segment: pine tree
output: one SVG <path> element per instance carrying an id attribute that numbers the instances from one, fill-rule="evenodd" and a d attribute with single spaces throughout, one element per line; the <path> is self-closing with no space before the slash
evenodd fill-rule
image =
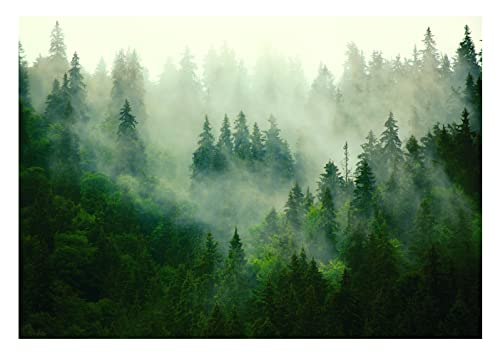
<path id="1" fill-rule="evenodd" d="M 245 253 L 238 233 L 237 228 L 235 228 L 234 235 L 230 241 L 230 245 L 226 262 L 226 270 L 232 272 L 236 272 L 241 271 L 244 267 L 246 262 L 245 257 Z"/>
<path id="2" fill-rule="evenodd" d="M 465 79 L 469 72 L 475 80 L 480 74 L 480 68 L 477 62 L 477 55 L 474 44 L 471 37 L 471 33 L 467 24 L 464 28 L 465 32 L 464 35 L 464 39 L 460 42 L 459 47 L 456 52 L 456 56 L 454 64 L 454 73 L 455 81 L 458 85 L 462 85 L 462 84 Z"/>
<path id="3" fill-rule="evenodd" d="M 18 42 L 18 55 L 19 77 L 19 100 L 23 102 L 23 105 L 29 107 L 31 106 L 30 91 L 28 73 L 28 64 L 25 58 L 24 50 L 22 46 L 21 42 Z"/>
<path id="4" fill-rule="evenodd" d="M 338 199 L 342 191 L 345 182 L 338 169 L 336 165 L 330 160 L 324 167 L 324 172 L 320 174 L 320 179 L 318 183 L 317 196 L 321 199 L 324 195 L 326 188 L 328 188 L 332 196 L 332 200 L 334 201 Z"/>
<path id="5" fill-rule="evenodd" d="M 423 41 L 424 45 L 424 49 L 421 51 L 422 55 L 422 69 L 427 75 L 431 74 L 432 75 L 436 73 L 438 69 L 439 63 L 438 52 L 436 48 L 436 43 L 433 37 L 434 37 L 429 27 L 428 27 Z"/>
<path id="6" fill-rule="evenodd" d="M 266 137 L 264 148 L 264 160 L 266 164 L 276 176 L 279 176 L 286 180 L 293 178 L 295 168 L 295 164 L 287 142 L 280 137 L 280 129 L 278 128 L 276 119 L 272 115 L 269 119 L 270 127 L 265 133 Z"/>
<path id="7" fill-rule="evenodd" d="M 326 237 L 332 242 L 335 247 L 337 242 L 338 224 L 336 220 L 336 212 L 329 186 L 328 188 L 327 186 L 320 200 L 321 204 L 321 225 L 325 232 Z"/>
<path id="8" fill-rule="evenodd" d="M 298 230 L 302 225 L 303 220 L 305 212 L 304 207 L 304 196 L 298 183 L 295 183 L 289 193 L 287 201 L 285 205 L 285 213 L 287 221 L 294 229 Z"/>
<path id="9" fill-rule="evenodd" d="M 403 153 L 401 147 L 401 141 L 398 135 L 399 128 L 395 119 L 391 111 L 387 120 L 384 125 L 386 129 L 383 132 L 380 140 L 383 158 L 386 163 L 386 167 L 387 167 L 391 170 L 397 169 L 403 161 Z"/>
<path id="10" fill-rule="evenodd" d="M 353 202 L 352 202 L 354 210 L 359 217 L 369 218 L 371 215 L 373 210 L 375 187 L 375 179 L 370 166 L 366 160 L 362 159 L 358 163 L 356 171 L 355 185 Z"/>
<path id="11" fill-rule="evenodd" d="M 117 134 L 119 145 L 119 159 L 117 165 L 117 169 L 119 173 L 132 174 L 136 175 L 143 172 L 145 161 L 144 147 L 138 135 L 136 128 L 138 122 L 132 112 L 131 106 L 126 99 L 124 105 L 120 111 L 119 120 L 120 121 Z"/>
<path id="12" fill-rule="evenodd" d="M 71 64 L 69 71 L 69 90 L 71 102 L 77 120 L 84 121 L 88 121 L 88 111 L 86 103 L 86 86 L 83 80 L 83 77 L 81 73 L 81 67 L 79 62 L 79 58 L 76 52 L 75 52 L 72 59 Z"/>
<path id="13" fill-rule="evenodd" d="M 227 115 L 225 115 L 220 131 L 219 138 L 215 148 L 215 152 L 213 165 L 215 171 L 222 172 L 226 170 L 229 166 L 233 153 L 233 145 L 229 122 Z"/>
<path id="14" fill-rule="evenodd" d="M 234 134 L 234 152 L 236 157 L 242 160 L 247 160 L 250 156 L 251 152 L 250 151 L 250 136 L 245 115 L 241 110 L 237 118 L 235 123 Z"/>
<path id="15" fill-rule="evenodd" d="M 344 183 L 347 184 L 349 183 L 350 179 L 351 170 L 349 168 L 349 158 L 348 145 L 347 140 L 344 146 L 343 147 L 344 153 L 343 166 L 342 164 L 344 176 Z"/>
<path id="16" fill-rule="evenodd" d="M 218 139 L 217 146 L 225 155 L 229 156 L 232 154 L 233 150 L 233 143 L 232 138 L 229 121 L 229 120 L 226 114 L 224 117 L 223 123 L 220 130 L 220 134 Z"/>
<path id="17" fill-rule="evenodd" d="M 306 213 L 307 213 L 314 204 L 314 197 L 312 193 L 310 191 L 309 187 L 307 187 L 306 192 L 304 199 L 304 209 Z"/>
<path id="18" fill-rule="evenodd" d="M 264 148 L 264 140 L 257 123 L 254 123 L 253 130 L 250 139 L 250 157 L 253 161 L 257 161 L 258 162 L 263 161 L 265 153 Z"/>
<path id="19" fill-rule="evenodd" d="M 191 167 L 192 171 L 192 178 L 198 178 L 205 175 L 209 175 L 213 167 L 213 162 L 215 154 L 214 138 L 211 131 L 212 131 L 207 115 L 205 119 L 202 132 L 199 136 L 198 146 L 197 150 L 193 154 L 193 162 Z"/>
<path id="20" fill-rule="evenodd" d="M 49 53 L 50 59 L 60 61 L 67 63 L 66 50 L 66 46 L 64 42 L 64 35 L 58 21 L 57 20 L 55 26 L 51 33 L 51 37 Z"/>
<path id="21" fill-rule="evenodd" d="M 137 122 L 134 115 L 132 115 L 131 111 L 131 107 L 127 99 L 124 104 L 124 105 L 120 111 L 120 116 L 119 118 L 120 122 L 118 130 L 118 137 L 125 137 L 133 139 L 137 139 L 137 135 L 136 128 Z"/>
<path id="22" fill-rule="evenodd" d="M 366 160 L 371 166 L 375 167 L 378 165 L 380 156 L 380 144 L 374 134 L 372 130 L 370 130 L 366 138 L 366 142 L 361 145 L 363 152 L 357 157 L 361 160 Z"/>

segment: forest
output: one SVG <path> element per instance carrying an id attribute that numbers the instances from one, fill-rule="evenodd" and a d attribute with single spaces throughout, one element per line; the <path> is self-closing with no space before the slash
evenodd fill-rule
<path id="1" fill-rule="evenodd" d="M 201 69 L 187 46 L 179 59 L 169 57 L 158 80 L 151 79 L 136 49 L 119 49 L 109 71 L 103 59 L 93 72 L 79 64 L 84 53 L 67 53 L 63 27 L 57 21 L 47 41 L 48 55 L 28 60 L 19 41 L 19 250 L 20 256 L 19 333 L 21 338 L 389 338 L 401 337 L 480 338 L 482 334 L 481 275 L 481 205 L 482 49 L 477 51 L 467 24 L 452 59 L 439 51 L 431 28 L 422 29 L 422 39 L 409 58 L 387 58 L 378 50 L 368 56 L 352 42 L 347 45 L 342 75 L 337 79 L 323 62 L 311 83 L 306 80 L 300 61 L 270 50 L 262 52 L 253 69 L 225 44 L 206 53 Z"/>

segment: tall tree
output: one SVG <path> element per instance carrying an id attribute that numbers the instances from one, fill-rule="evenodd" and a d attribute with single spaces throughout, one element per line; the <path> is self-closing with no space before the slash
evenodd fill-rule
<path id="1" fill-rule="evenodd" d="M 31 106 L 30 91 L 28 73 L 28 65 L 23 48 L 21 42 L 18 42 L 18 55 L 19 77 L 19 98 L 23 103 L 23 104 L 27 106 Z"/>
<path id="2" fill-rule="evenodd" d="M 369 218 L 373 211 L 375 187 L 375 178 L 371 168 L 365 158 L 358 162 L 356 173 L 354 195 L 352 206 L 356 214 L 364 218 Z"/>
<path id="3" fill-rule="evenodd" d="M 213 167 L 213 161 L 215 153 L 214 138 L 207 115 L 205 119 L 202 132 L 199 136 L 198 146 L 197 150 L 193 154 L 193 162 L 191 167 L 192 171 L 192 178 L 198 178 L 205 175 L 209 175 Z"/>
<path id="4" fill-rule="evenodd" d="M 384 125 L 386 129 L 382 132 L 380 140 L 383 158 L 385 162 L 386 166 L 389 170 L 393 170 L 399 168 L 399 166 L 403 161 L 403 153 L 401 147 L 401 141 L 398 134 L 399 128 L 395 119 L 392 112 L 390 112 L 389 116 Z"/>
<path id="5" fill-rule="evenodd" d="M 64 34 L 57 20 L 55 26 L 51 33 L 50 47 L 49 52 L 49 58 L 53 60 L 65 62 L 67 63 L 66 46 L 64 40 Z"/>
<path id="6" fill-rule="evenodd" d="M 250 139 L 250 158 L 254 161 L 262 161 L 264 158 L 265 153 L 264 148 L 264 141 L 263 136 L 259 128 L 257 123 L 254 123 L 253 130 Z"/>
<path id="7" fill-rule="evenodd" d="M 432 75 L 437 74 L 438 66 L 439 68 L 439 63 L 438 52 L 436 48 L 436 43 L 433 35 L 429 26 L 426 31 L 425 36 L 423 41 L 424 45 L 424 49 L 421 51 L 422 57 L 422 68 L 423 72 L 427 75 Z"/>
<path id="8" fill-rule="evenodd" d="M 241 110 L 238 115 L 235 123 L 234 132 L 234 152 L 236 157 L 242 160 L 245 160 L 249 158 L 251 153 L 250 150 L 250 136 L 246 118 L 244 113 Z"/>
<path id="9" fill-rule="evenodd" d="M 81 73 L 81 66 L 80 66 L 78 54 L 75 52 L 71 61 L 71 65 L 69 71 L 69 90 L 71 103 L 75 114 L 76 120 L 83 121 L 88 121 L 88 110 L 86 102 L 86 86 L 84 82 L 83 76 Z"/>
<path id="10" fill-rule="evenodd" d="M 120 157 L 117 168 L 119 173 L 131 174 L 135 175 L 143 172 L 143 170 L 145 159 L 144 149 L 136 129 L 138 122 L 132 112 L 131 106 L 128 100 L 125 100 L 125 103 L 120 111 L 118 133 L 117 131 L 120 153 Z"/>
<path id="11" fill-rule="evenodd" d="M 298 230 L 302 225 L 303 220 L 305 212 L 304 205 L 304 196 L 300 187 L 296 182 L 289 193 L 287 201 L 285 205 L 285 213 L 287 221 L 294 229 Z"/>
<path id="12" fill-rule="evenodd" d="M 469 72 L 475 80 L 480 74 L 480 68 L 477 61 L 477 55 L 473 41 L 472 41 L 470 29 L 466 24 L 464 30 L 464 38 L 460 43 L 456 53 L 454 64 L 454 71 L 455 83 L 458 85 L 462 85 Z"/>
<path id="13" fill-rule="evenodd" d="M 295 168 L 295 164 L 287 142 L 282 139 L 280 135 L 280 129 L 278 128 L 276 119 L 273 115 L 269 118 L 270 128 L 265 133 L 266 138 L 264 148 L 264 160 L 267 165 L 276 176 L 280 176 L 286 180 L 293 178 Z"/>
<path id="14" fill-rule="evenodd" d="M 339 197 L 342 192 L 343 187 L 345 182 L 338 169 L 332 160 L 328 161 L 324 167 L 324 172 L 320 174 L 320 179 L 318 183 L 317 195 L 321 200 L 324 195 L 327 188 L 332 196 L 332 200 L 335 202 Z"/>

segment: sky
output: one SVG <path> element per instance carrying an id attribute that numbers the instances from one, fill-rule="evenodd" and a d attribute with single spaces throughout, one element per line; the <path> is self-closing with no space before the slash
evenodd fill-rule
<path id="1" fill-rule="evenodd" d="M 47 55 L 50 42 L 50 32 L 58 19 L 63 30 L 69 59 L 73 52 L 77 51 L 82 65 L 88 72 L 93 72 L 102 56 L 110 69 L 115 53 L 121 48 L 136 48 L 143 64 L 148 70 L 153 81 L 157 79 L 168 56 L 177 63 L 186 46 L 190 48 L 200 68 L 204 57 L 211 46 L 218 48 L 225 43 L 235 50 L 237 57 L 243 60 L 251 73 L 259 53 L 267 47 L 288 57 L 300 58 L 307 78 L 311 80 L 315 75 L 320 62 L 324 62 L 336 77 L 340 76 L 345 58 L 346 44 L 352 41 L 369 57 L 373 50 L 381 50 L 385 58 L 394 58 L 397 54 L 409 58 L 415 44 L 420 49 L 426 28 L 430 27 L 436 41 L 438 50 L 452 57 L 462 38 L 464 25 L 468 24 L 472 32 L 472 37 L 479 52 L 482 36 L 481 17 L 392 17 L 19 17 L 19 36 L 29 62 L 33 62 L 39 54 Z"/>

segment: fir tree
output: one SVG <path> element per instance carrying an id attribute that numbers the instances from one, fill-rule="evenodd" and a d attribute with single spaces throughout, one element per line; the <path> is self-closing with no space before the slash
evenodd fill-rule
<path id="1" fill-rule="evenodd" d="M 246 119 L 245 115 L 241 110 L 237 118 L 235 123 L 234 134 L 234 152 L 236 157 L 242 160 L 247 160 L 250 156 L 250 137 Z"/>
<path id="2" fill-rule="evenodd" d="M 31 106 L 30 91 L 28 73 L 28 65 L 21 42 L 18 42 L 18 55 L 19 77 L 19 98 L 25 106 L 29 107 Z"/>
<path id="3" fill-rule="evenodd" d="M 433 37 L 434 37 L 429 27 L 428 27 L 423 41 L 424 45 L 424 49 L 421 51 L 422 55 L 422 69 L 427 75 L 437 73 L 438 68 L 439 64 L 438 52 L 436 48 L 436 43 Z"/>
<path id="4" fill-rule="evenodd" d="M 205 116 L 205 119 L 202 132 L 199 136 L 198 146 L 197 150 L 193 154 L 193 162 L 191 167 L 192 171 L 192 177 L 197 178 L 204 175 L 209 175 L 213 167 L 213 161 L 215 153 L 214 139 L 208 118 L 208 116 Z"/>
<path id="5" fill-rule="evenodd" d="M 264 160 L 273 173 L 287 180 L 291 179 L 294 176 L 295 164 L 287 142 L 280 137 L 280 130 L 277 125 L 276 119 L 272 115 L 269 119 L 270 127 L 265 133 L 266 137 L 264 148 Z"/>
<path id="6" fill-rule="evenodd" d="M 131 107 L 127 99 L 126 99 L 124 105 L 120 111 L 118 134 L 119 137 L 125 137 L 133 139 L 137 139 L 137 135 L 136 128 L 137 123 L 135 116 L 131 112 Z"/>
<path id="7" fill-rule="evenodd" d="M 477 55 L 474 44 L 471 37 L 471 33 L 468 25 L 465 25 L 464 32 L 464 39 L 460 43 L 458 48 L 456 52 L 456 56 L 454 64 L 454 74 L 455 80 L 458 85 L 461 85 L 466 78 L 469 72 L 475 80 L 480 74 L 480 68 L 477 62 Z"/>
<path id="8" fill-rule="evenodd" d="M 298 183 L 295 183 L 289 193 L 287 201 L 285 205 L 285 213 L 287 221 L 291 226 L 297 230 L 301 228 L 304 217 L 305 212 L 304 207 L 304 196 Z"/>
<path id="9" fill-rule="evenodd" d="M 265 153 L 264 148 L 264 140 L 257 123 L 254 123 L 253 130 L 250 139 L 250 156 L 253 161 L 257 161 L 259 162 L 263 160 L 264 158 Z"/>
<path id="10" fill-rule="evenodd" d="M 71 66 L 69 70 L 69 92 L 72 106 L 76 116 L 77 120 L 88 121 L 88 110 L 86 104 L 86 86 L 83 80 L 83 77 L 81 73 L 81 67 L 79 62 L 79 58 L 76 52 L 75 52 L 71 61 Z"/>
<path id="11" fill-rule="evenodd" d="M 353 203 L 353 207 L 356 213 L 360 216 L 366 218 L 370 217 L 373 209 L 375 188 L 375 179 L 370 166 L 366 160 L 362 159 L 358 163 L 356 171 L 355 185 Z"/>
<path id="12" fill-rule="evenodd" d="M 317 196 L 321 199 L 324 195 L 326 188 L 328 188 L 332 196 L 333 201 L 337 200 L 340 195 L 342 191 L 343 186 L 345 182 L 338 169 L 336 165 L 330 160 L 324 167 L 324 172 L 320 174 L 320 179 L 318 183 Z"/>
<path id="13" fill-rule="evenodd" d="M 387 120 L 384 125 L 386 129 L 383 132 L 380 140 L 383 158 L 385 161 L 387 167 L 392 170 L 399 167 L 399 166 L 403 161 L 403 153 L 401 147 L 401 141 L 398 134 L 399 128 L 395 119 L 391 111 Z"/>
<path id="14" fill-rule="evenodd" d="M 51 33 L 51 39 L 50 44 L 49 55 L 51 59 L 60 61 L 67 62 L 66 51 L 66 46 L 64 42 L 64 34 L 57 20 L 55 26 Z"/>

